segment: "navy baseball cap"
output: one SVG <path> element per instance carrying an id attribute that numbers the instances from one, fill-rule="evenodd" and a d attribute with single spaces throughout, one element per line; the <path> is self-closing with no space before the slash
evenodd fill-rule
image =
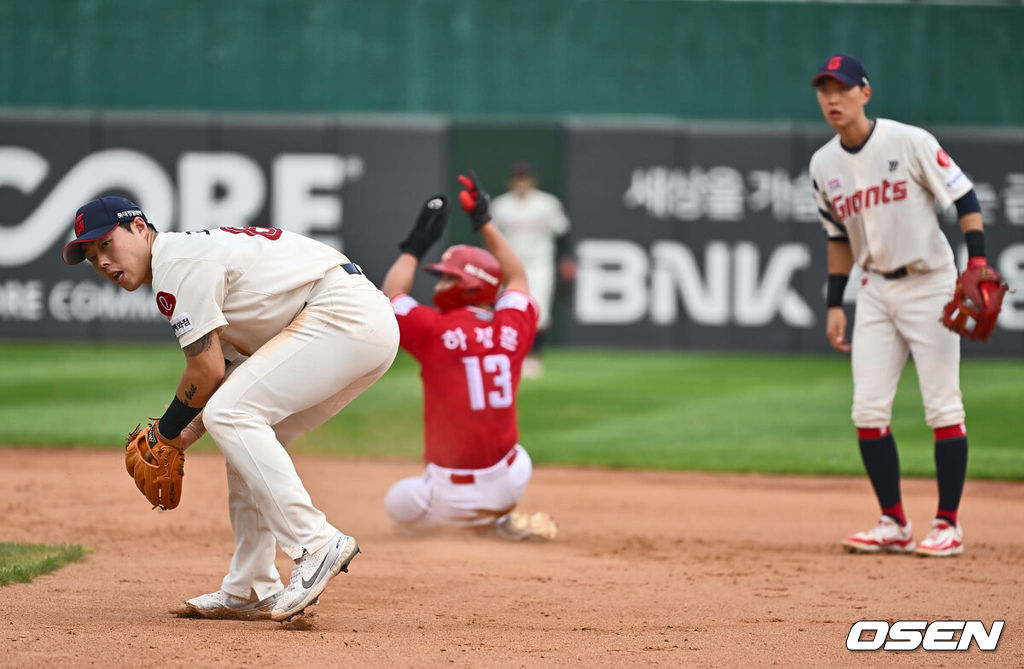
<path id="1" fill-rule="evenodd" d="M 514 178 L 534 178 L 534 172 L 531 162 L 524 160 L 513 163 L 510 169 L 510 176 Z"/>
<path id="2" fill-rule="evenodd" d="M 63 261 L 69 265 L 80 264 L 84 259 L 84 253 L 80 245 L 85 242 L 101 239 L 112 233 L 119 224 L 132 220 L 137 216 L 149 223 L 140 207 L 126 198 L 115 196 L 106 196 L 86 203 L 77 210 L 74 225 L 76 238 L 64 246 L 62 253 Z"/>
<path id="3" fill-rule="evenodd" d="M 817 87 L 823 78 L 832 78 L 849 87 L 862 86 L 869 86 L 868 75 L 861 61 L 853 56 L 842 54 L 835 54 L 826 59 L 819 68 L 817 73 L 812 80 L 811 85 Z"/>

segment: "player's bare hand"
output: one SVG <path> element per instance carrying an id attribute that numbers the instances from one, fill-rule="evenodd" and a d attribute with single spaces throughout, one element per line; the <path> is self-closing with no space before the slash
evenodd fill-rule
<path id="1" fill-rule="evenodd" d="M 576 279 L 577 271 L 577 260 L 570 258 L 563 258 L 559 263 L 559 274 L 564 281 L 572 281 Z"/>
<path id="2" fill-rule="evenodd" d="M 204 435 L 206 431 L 202 419 L 202 412 L 184 428 L 179 436 L 181 449 L 187 449 L 200 438 Z"/>
<path id="3" fill-rule="evenodd" d="M 851 350 L 851 346 L 846 339 L 847 318 L 845 313 L 841 307 L 832 307 L 827 310 L 826 335 L 829 342 L 835 350 L 842 352 L 847 353 Z"/>

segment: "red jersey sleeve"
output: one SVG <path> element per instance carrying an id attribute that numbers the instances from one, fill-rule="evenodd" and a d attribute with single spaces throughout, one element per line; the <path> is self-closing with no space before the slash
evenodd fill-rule
<path id="1" fill-rule="evenodd" d="M 539 316 L 539 305 L 529 294 L 517 291 L 506 291 L 500 297 L 495 305 L 494 328 L 497 347 L 507 353 L 511 359 L 520 361 L 529 353 L 536 335 Z"/>
<path id="2" fill-rule="evenodd" d="M 400 345 L 408 351 L 416 360 L 422 360 L 423 355 L 427 352 L 429 337 L 434 330 L 440 315 L 436 310 L 422 305 L 409 295 L 403 294 L 397 294 L 392 301 L 400 331 Z"/>

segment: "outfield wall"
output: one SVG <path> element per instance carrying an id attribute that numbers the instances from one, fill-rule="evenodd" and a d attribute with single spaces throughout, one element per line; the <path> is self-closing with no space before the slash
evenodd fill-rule
<path id="1" fill-rule="evenodd" d="M 566 342 L 597 345 L 638 343 L 665 348 L 716 348 L 830 351 L 824 336 L 825 240 L 812 196 L 807 166 L 810 155 L 832 135 L 826 127 L 678 123 L 646 124 L 579 121 L 568 125 L 564 168 L 565 200 L 576 227 L 577 281 L 562 314 Z M 1024 131 L 988 132 L 937 128 L 943 144 L 975 182 L 986 223 L 987 256 L 1012 286 L 1024 287 Z M 996 335 L 979 351 L 1024 354 L 1024 294 L 1007 294 Z M 953 207 L 942 213 L 941 225 L 964 267 L 967 255 Z M 856 270 L 847 287 L 846 302 L 852 306 L 860 281 Z"/>
<path id="2" fill-rule="evenodd" d="M 675 0 L 374 0 L 7 0 L 0 5 L 0 107 L 203 111 L 431 113 L 462 116 L 487 115 L 642 114 L 694 119 L 773 121 L 817 121 L 818 113 L 808 81 L 821 60 L 837 50 L 858 55 L 866 61 L 875 91 L 873 112 L 917 124 L 1019 125 L 1024 119 L 1024 81 L 1019 72 L 1019 40 L 1024 31 L 1024 7 L 918 2 L 734 2 Z"/>
<path id="3" fill-rule="evenodd" d="M 154 307 L 148 287 L 130 295 L 95 276 L 88 267 L 66 267 L 59 258 L 77 205 L 101 194 L 118 192 L 137 200 L 160 230 L 190 230 L 221 226 L 275 226 L 307 234 L 344 250 L 379 284 L 423 200 L 435 192 L 455 193 L 454 169 L 476 166 L 493 193 L 500 192 L 509 161 L 536 154 L 542 181 L 562 196 L 571 219 L 579 270 L 576 283 L 563 286 L 554 339 L 569 345 L 799 351 L 827 351 L 823 335 L 824 237 L 816 218 L 806 167 L 810 155 L 830 134 L 819 126 L 579 120 L 533 125 L 455 122 L 438 117 L 402 118 L 311 116 L 6 113 L 0 123 L 0 338 L 171 338 L 167 325 Z M 932 129 L 974 181 L 985 213 L 988 256 L 1013 287 L 1024 287 L 1024 130 L 985 131 Z M 997 331 L 988 344 L 967 346 L 978 353 L 1024 355 L 1024 290 L 1007 296 Z M 944 212 L 942 227 L 962 256 L 962 238 L 952 212 Z M 455 212 L 450 229 L 452 242 L 470 239 L 464 215 Z M 428 301 L 431 282 L 422 276 L 415 295 Z M 848 300 L 859 283 L 852 280 Z"/>

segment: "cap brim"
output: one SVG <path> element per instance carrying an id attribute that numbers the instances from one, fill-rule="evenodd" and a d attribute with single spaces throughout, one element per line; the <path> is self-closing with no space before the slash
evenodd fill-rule
<path id="1" fill-rule="evenodd" d="M 62 258 L 65 263 L 69 265 L 75 265 L 85 261 L 84 252 L 80 244 L 101 239 L 111 234 L 116 227 L 120 224 L 116 222 L 107 229 L 97 228 L 86 233 L 65 245 L 62 251 Z"/>
<path id="2" fill-rule="evenodd" d="M 815 76 L 811 83 L 812 87 L 817 87 L 823 79 L 830 78 L 839 82 L 845 86 L 851 87 L 860 86 L 859 82 L 849 79 L 843 75 L 835 72 L 821 72 Z"/>
<path id="3" fill-rule="evenodd" d="M 427 265 L 422 268 L 424 272 L 439 276 L 446 274 L 454 276 L 459 276 L 448 267 L 440 263 L 432 263 L 434 264 Z"/>

